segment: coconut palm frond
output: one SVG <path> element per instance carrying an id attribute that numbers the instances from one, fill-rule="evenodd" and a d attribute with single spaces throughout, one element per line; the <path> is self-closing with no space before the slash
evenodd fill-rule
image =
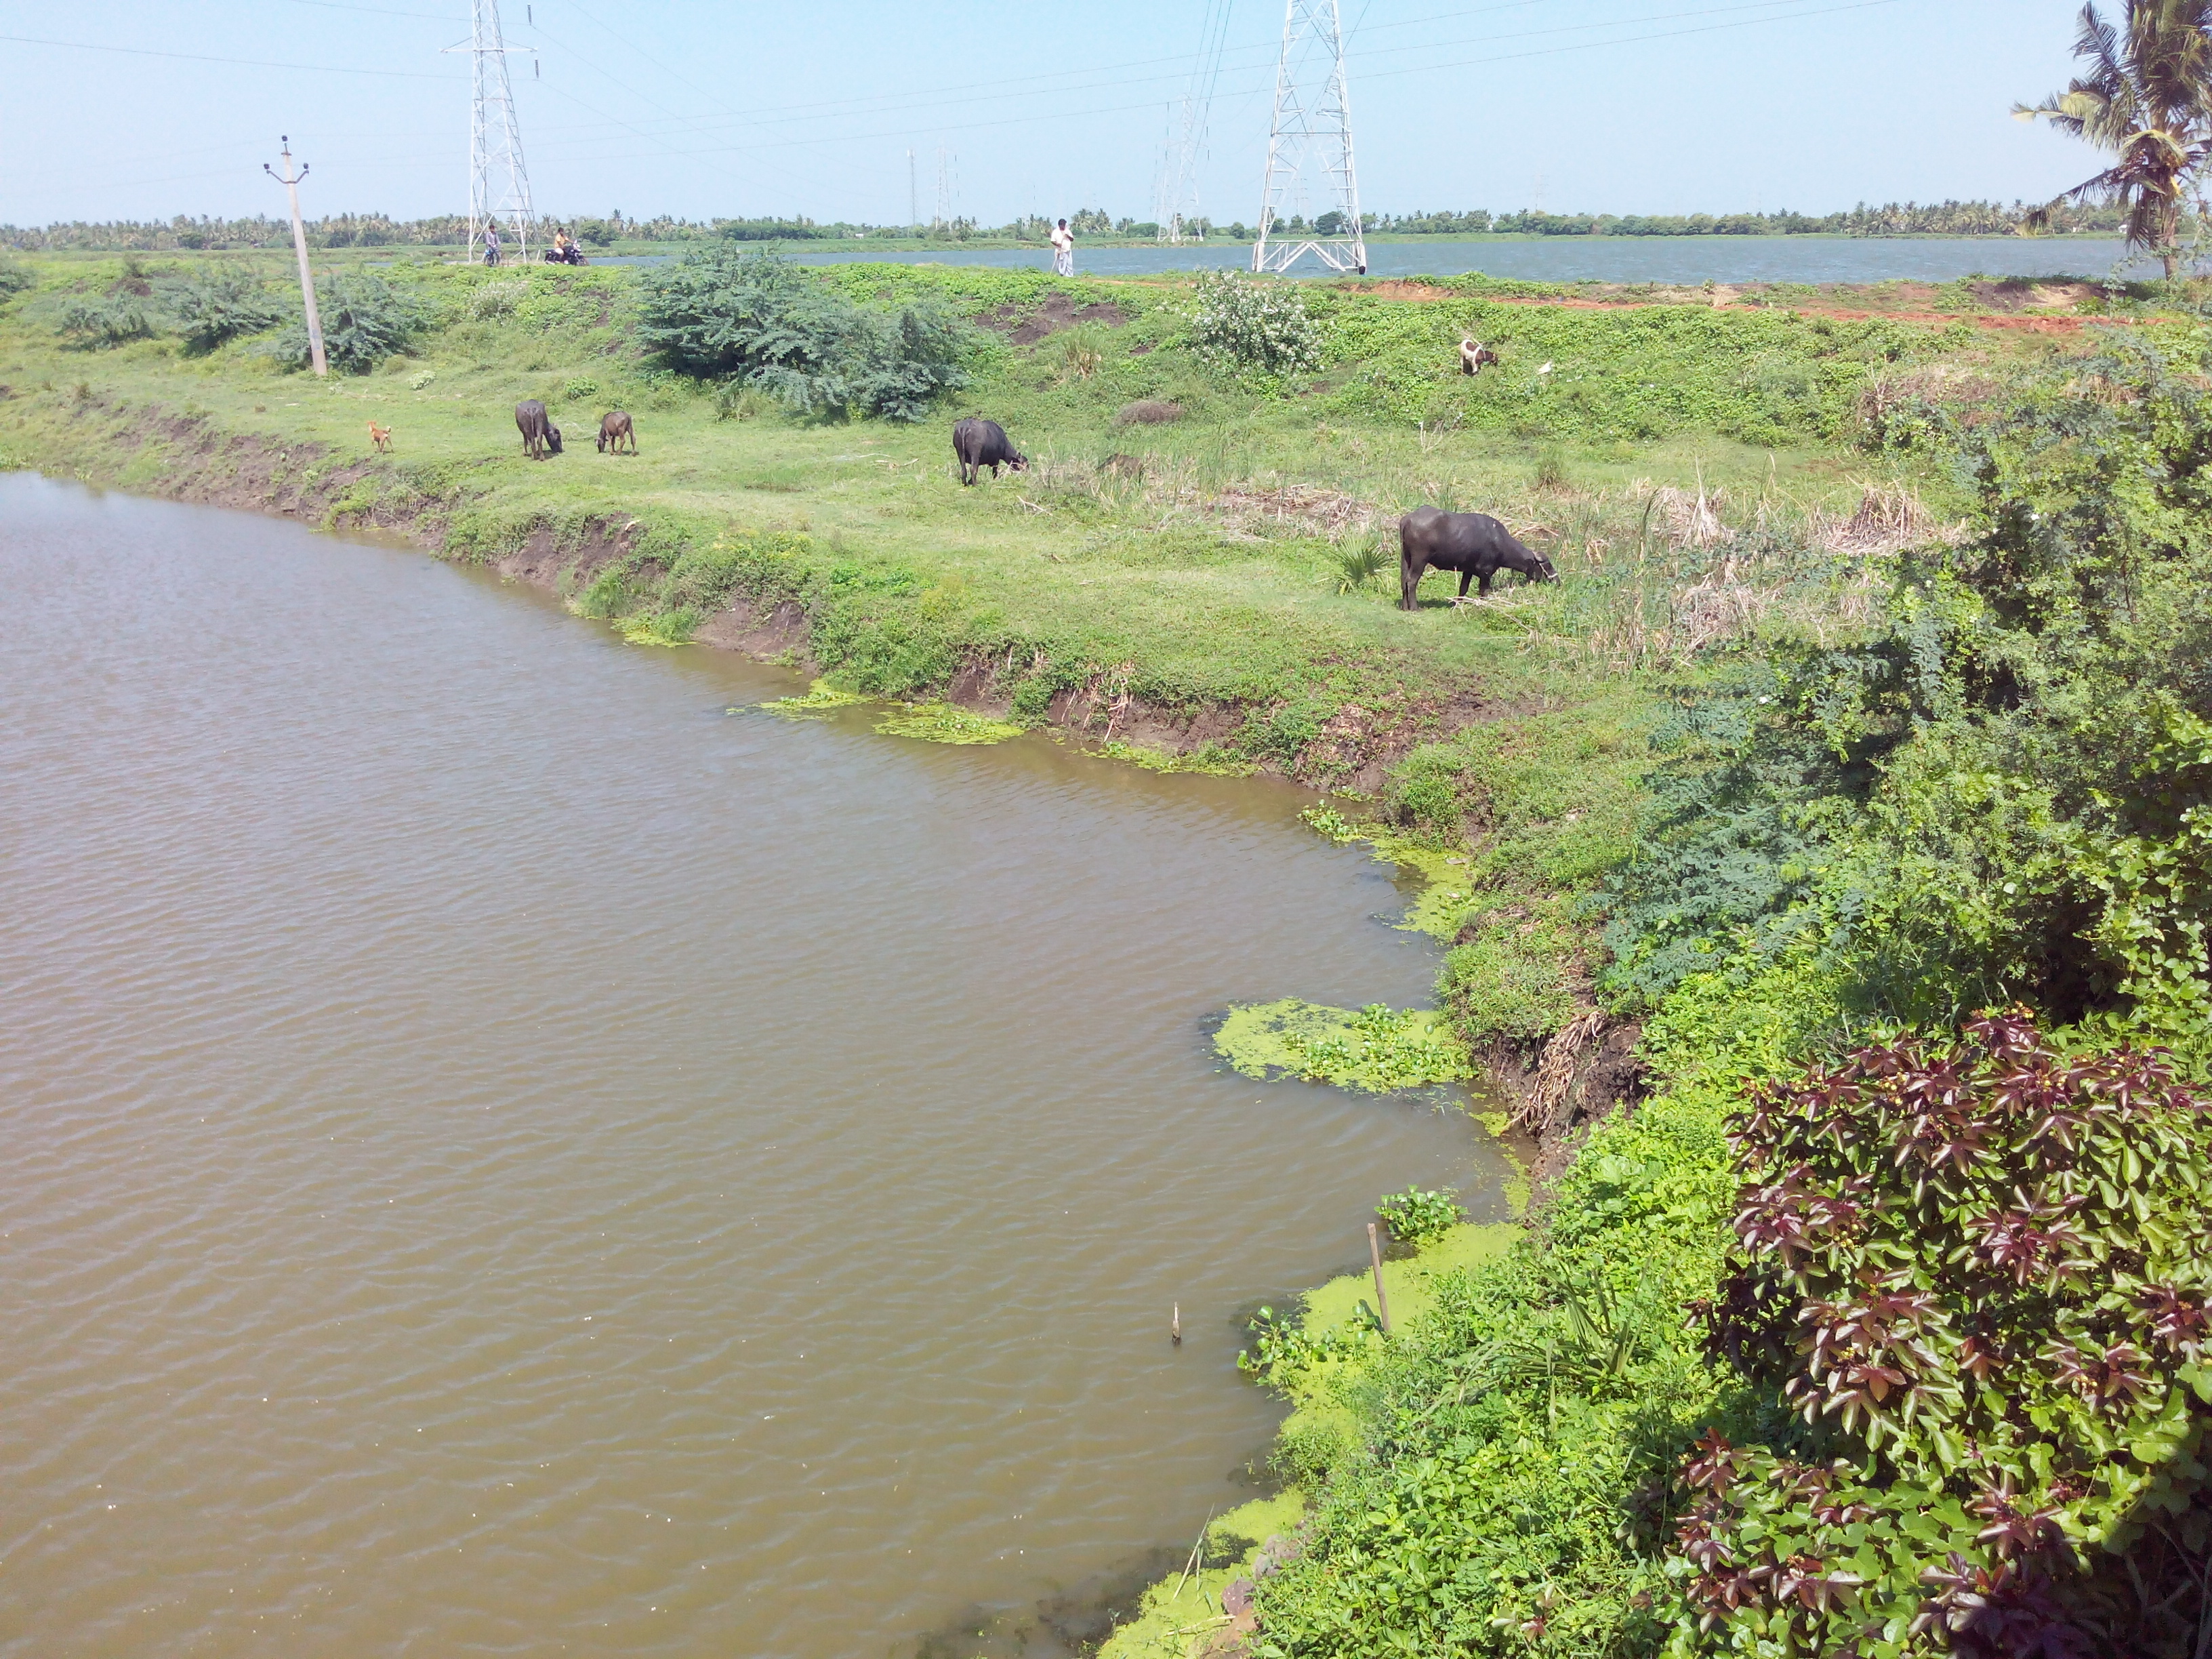
<path id="1" fill-rule="evenodd" d="M 2172 275 L 2182 200 L 2188 185 L 2212 157 L 2212 0 L 2126 0 L 2124 28 L 2106 21 L 2092 1 L 2081 12 L 2074 52 L 2085 69 L 2063 90 L 2035 105 L 2014 105 L 2016 118 L 2043 121 L 2115 157 L 2114 164 L 2026 216 L 2027 228 L 2041 229 L 2061 203 L 2096 199 L 2125 206 L 2124 235 L 2130 248 L 2157 253 Z"/>

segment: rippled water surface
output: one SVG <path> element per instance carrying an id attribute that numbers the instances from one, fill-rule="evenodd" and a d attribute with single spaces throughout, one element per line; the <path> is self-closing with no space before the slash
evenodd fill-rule
<path id="1" fill-rule="evenodd" d="M 1188 1540 L 1273 1429 L 1273 1410 L 1233 1373 L 1240 1310 L 1359 1260 L 1367 1205 L 1408 1181 L 1461 1183 L 1492 1207 L 1495 1168 L 1463 1115 L 1216 1073 L 1202 1023 L 1232 999 L 1420 1000 L 1435 968 L 1427 942 L 1375 921 L 1397 901 L 1381 866 L 1301 830 L 1291 792 L 1257 783 L 1142 775 L 1037 739 L 956 750 L 729 710 L 787 692 L 787 677 L 708 653 L 630 648 L 538 597 L 401 550 L 338 543 L 278 522 L 108 496 L 14 474 L 0 479 L 0 1649 L 14 1655 L 889 1654 Z"/>

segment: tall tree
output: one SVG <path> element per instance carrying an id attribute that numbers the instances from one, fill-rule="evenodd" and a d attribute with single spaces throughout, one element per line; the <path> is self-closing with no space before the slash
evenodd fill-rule
<path id="1" fill-rule="evenodd" d="M 2125 237 L 2130 246 L 2160 257 L 2168 279 L 2175 274 L 2181 206 L 2188 183 L 2212 153 L 2212 0 L 2125 0 L 2124 29 L 2106 22 L 2094 3 L 2083 6 L 2074 50 L 2088 70 L 2036 105 L 2015 105 L 2013 113 L 2023 120 L 2043 118 L 2117 158 L 2112 165 L 2029 215 L 2029 223 L 2040 226 L 2062 203 L 2098 198 L 2126 207 Z"/>

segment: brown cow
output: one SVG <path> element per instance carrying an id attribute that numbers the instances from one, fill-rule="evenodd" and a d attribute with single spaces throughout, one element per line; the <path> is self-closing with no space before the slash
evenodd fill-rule
<path id="1" fill-rule="evenodd" d="M 599 453 L 621 453 L 621 444 L 623 438 L 628 438 L 630 453 L 636 454 L 636 445 L 631 416 L 626 412 L 617 410 L 604 413 L 596 441 Z"/>

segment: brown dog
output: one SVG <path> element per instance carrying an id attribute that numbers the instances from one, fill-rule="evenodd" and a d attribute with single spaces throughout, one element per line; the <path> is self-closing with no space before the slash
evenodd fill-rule
<path id="1" fill-rule="evenodd" d="M 388 426 L 381 426 L 371 421 L 368 426 L 374 447 L 378 453 L 391 453 L 391 441 L 392 428 Z"/>

